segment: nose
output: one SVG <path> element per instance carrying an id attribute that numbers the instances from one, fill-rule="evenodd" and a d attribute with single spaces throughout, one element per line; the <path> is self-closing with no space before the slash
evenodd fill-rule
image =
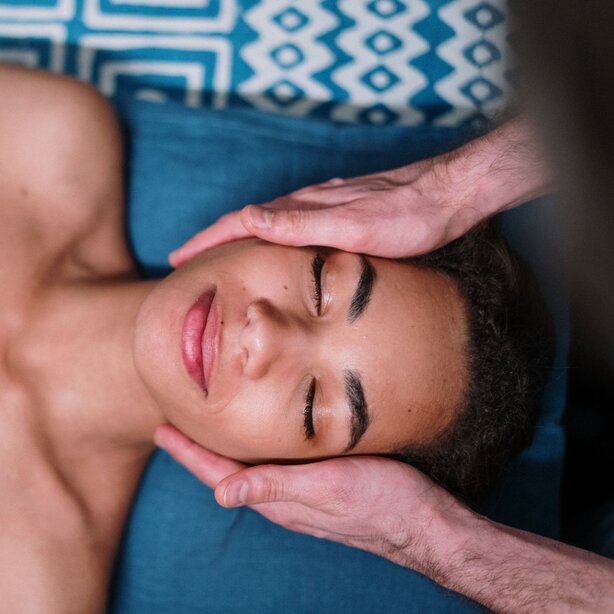
<path id="1" fill-rule="evenodd" d="M 251 303 L 247 308 L 246 321 L 239 335 L 239 343 L 243 352 L 243 373 L 250 379 L 257 379 L 264 376 L 277 364 L 283 364 L 286 368 L 306 353 L 307 333 L 304 326 L 297 319 L 273 306 L 270 302 L 263 300 L 258 300 Z"/>

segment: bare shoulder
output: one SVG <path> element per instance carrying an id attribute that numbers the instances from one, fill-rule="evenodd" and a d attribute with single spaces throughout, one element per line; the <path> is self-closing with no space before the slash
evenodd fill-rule
<path id="1" fill-rule="evenodd" d="M 38 250 L 44 252 L 63 246 L 75 246 L 84 237 L 106 233 L 110 236 L 121 235 L 123 181 L 122 141 L 118 123 L 110 105 L 95 89 L 74 79 L 16 66 L 0 65 L 0 166 L 0 239 L 9 238 L 7 249 L 15 250 L 15 240 L 22 246 L 36 244 Z"/>

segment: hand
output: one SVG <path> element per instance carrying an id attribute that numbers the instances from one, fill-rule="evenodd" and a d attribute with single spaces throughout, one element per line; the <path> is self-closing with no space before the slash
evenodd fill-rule
<path id="1" fill-rule="evenodd" d="M 471 207 L 460 207 L 456 200 L 448 197 L 436 180 L 433 161 L 422 161 L 400 169 L 348 179 L 336 178 L 324 183 L 306 187 L 274 200 L 262 206 L 251 205 L 223 216 L 211 226 L 196 235 L 169 256 L 169 261 L 176 268 L 197 254 L 220 244 L 252 236 L 280 244 L 297 246 L 314 245 L 329 246 L 348 251 L 384 257 L 398 257 L 427 252 L 446 243 L 459 236 L 480 220 L 479 213 Z"/>
<path id="2" fill-rule="evenodd" d="M 206 450 L 169 425 L 157 428 L 155 441 L 203 482 L 214 489 L 217 502 L 226 507 L 248 505 L 270 520 L 288 529 L 363 549 L 425 573 L 429 572 L 431 544 L 438 536 L 438 518 L 468 511 L 448 493 L 437 486 L 416 469 L 396 461 L 377 457 L 345 457 L 299 465 L 264 465 L 249 467 Z"/>
<path id="3" fill-rule="evenodd" d="M 452 152 L 397 169 L 348 179 L 335 179 L 298 190 L 261 206 L 249 205 L 240 211 L 229 213 L 208 228 L 197 234 L 168 257 L 175 268 L 201 252 L 223 243 L 252 236 L 280 244 L 297 246 L 318 245 L 384 257 L 403 257 L 429 252 L 459 237 L 488 216 L 546 193 L 549 189 L 549 174 L 538 146 L 533 142 L 532 129 L 521 119 L 516 119 Z"/>
<path id="4" fill-rule="evenodd" d="M 216 500 L 223 506 L 247 505 L 277 524 L 293 530 L 363 549 L 415 570 L 497 612 L 533 613 L 537 610 L 546 612 L 614 612 L 614 562 L 552 540 L 491 522 L 469 510 L 415 469 L 395 461 L 374 457 L 344 457 L 301 465 L 249 467 L 205 450 L 169 425 L 156 429 L 155 441 L 206 484 L 215 489 Z"/>

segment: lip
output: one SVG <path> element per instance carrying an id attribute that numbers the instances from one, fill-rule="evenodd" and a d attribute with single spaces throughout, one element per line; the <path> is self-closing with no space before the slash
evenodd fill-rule
<path id="1" fill-rule="evenodd" d="M 216 315 L 217 310 L 212 308 L 215 296 L 215 290 L 209 290 L 198 297 L 185 315 L 182 333 L 182 356 L 184 364 L 188 373 L 201 389 L 206 393 L 208 389 L 212 364 L 215 357 L 216 350 L 215 337 L 217 330 L 216 318 L 210 315 Z"/>
<path id="2" fill-rule="evenodd" d="M 216 293 L 214 293 L 210 306 L 208 315 L 202 337 L 201 349 L 203 360 L 203 373 L 205 380 L 205 387 L 208 392 L 211 386 L 211 376 L 218 352 L 219 328 L 219 316 L 217 306 Z"/>

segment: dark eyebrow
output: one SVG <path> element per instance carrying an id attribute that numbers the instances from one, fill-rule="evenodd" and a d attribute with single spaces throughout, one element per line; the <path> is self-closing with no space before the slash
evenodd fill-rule
<path id="1" fill-rule="evenodd" d="M 370 421 L 361 380 L 360 375 L 356 370 L 345 370 L 344 375 L 346 397 L 351 410 L 350 427 L 350 444 L 346 447 L 345 452 L 349 452 L 356 446 L 367 429 L 369 425 Z"/>
<path id="2" fill-rule="evenodd" d="M 360 255 L 362 268 L 360 278 L 355 292 L 350 303 L 348 314 L 348 318 L 351 323 L 355 322 L 364 312 L 369 302 L 376 277 L 376 273 L 374 268 L 364 255 Z"/>

